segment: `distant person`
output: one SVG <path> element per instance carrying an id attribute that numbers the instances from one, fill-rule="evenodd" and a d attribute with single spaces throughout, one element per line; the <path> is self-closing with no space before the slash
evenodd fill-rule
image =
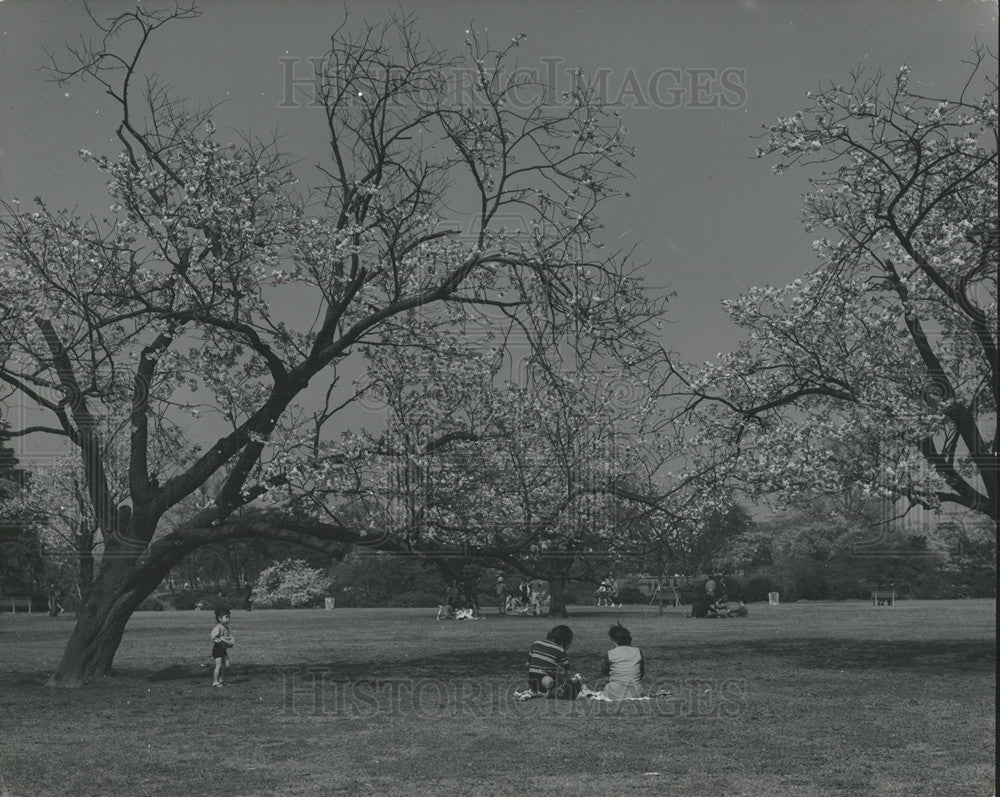
<path id="1" fill-rule="evenodd" d="M 549 586 L 548 582 L 541 579 L 534 579 L 529 584 L 529 605 L 530 609 L 529 613 L 539 616 L 543 615 L 543 606 L 549 596 Z"/>
<path id="2" fill-rule="evenodd" d="M 601 675 L 609 678 L 602 691 L 607 698 L 614 700 L 643 696 L 642 682 L 645 676 L 644 660 L 640 649 L 633 646 L 630 632 L 618 622 L 609 631 L 609 636 L 616 645 L 607 652 Z"/>
<path id="3" fill-rule="evenodd" d="M 531 691 L 548 697 L 574 699 L 579 693 L 583 683 L 578 676 L 566 678 L 570 666 L 567 651 L 573 639 L 573 632 L 568 626 L 560 625 L 553 628 L 548 634 L 545 640 L 536 641 L 531 645 L 528 662 L 528 680 Z"/>
<path id="4" fill-rule="evenodd" d="M 478 587 L 478 583 L 476 579 L 471 579 L 463 583 L 462 590 L 464 594 L 464 606 L 461 608 L 471 609 L 475 618 L 479 615 Z"/>
<path id="5" fill-rule="evenodd" d="M 692 603 L 692 616 L 698 618 L 703 618 L 707 617 L 718 600 L 715 578 L 709 577 L 704 583 L 703 588 L 696 591 Z"/>
<path id="6" fill-rule="evenodd" d="M 529 605 L 530 595 L 529 580 L 525 578 L 521 580 L 518 590 L 520 599 L 525 608 Z"/>
<path id="7" fill-rule="evenodd" d="M 605 577 L 601 581 L 597 591 L 597 606 L 608 605 L 609 601 L 610 589 L 609 577 Z"/>
<path id="8" fill-rule="evenodd" d="M 213 687 L 223 687 L 223 675 L 228 666 L 228 651 L 234 646 L 234 640 L 229 628 L 230 618 L 230 612 L 228 608 L 220 607 L 215 610 L 216 625 L 212 628 L 211 639 L 213 644 L 212 651 L 212 656 L 215 662 L 215 666 L 213 678 Z"/>
<path id="9" fill-rule="evenodd" d="M 502 616 L 506 614 L 507 597 L 507 590 L 503 575 L 498 575 L 493 588 L 494 594 L 499 610 L 500 615 Z"/>
<path id="10" fill-rule="evenodd" d="M 720 594 L 715 601 L 709 605 L 706 617 L 710 618 L 726 618 L 730 617 L 727 600 Z"/>
<path id="11" fill-rule="evenodd" d="M 621 602 L 618 602 L 619 598 L 619 592 L 620 588 L 617 581 L 610 573 L 608 577 L 609 591 L 609 595 L 612 606 L 616 605 L 621 606 Z"/>

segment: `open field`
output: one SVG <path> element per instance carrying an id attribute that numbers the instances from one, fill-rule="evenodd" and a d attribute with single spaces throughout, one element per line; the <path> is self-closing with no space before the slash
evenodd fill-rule
<path id="1" fill-rule="evenodd" d="M 72 627 L 72 618 L 0 614 L 0 773 L 9 796 L 60 794 L 86 795 L 303 794 L 543 794 L 806 795 L 988 795 L 994 793 L 995 605 L 992 601 L 911 602 L 880 609 L 860 602 L 753 605 L 746 620 L 693 620 L 681 609 L 643 616 L 643 608 L 580 608 L 568 622 L 576 634 L 570 654 L 575 668 L 591 681 L 608 646 L 608 625 L 620 617 L 646 655 L 648 681 L 671 694 L 652 701 L 621 704 L 514 700 L 513 690 L 524 685 L 523 664 L 528 646 L 556 623 L 552 619 L 489 616 L 478 622 L 437 622 L 428 610 L 368 609 L 234 612 L 234 666 L 224 690 L 210 687 L 210 612 L 140 613 L 131 620 L 116 661 L 119 677 L 75 692 L 44 686 Z"/>

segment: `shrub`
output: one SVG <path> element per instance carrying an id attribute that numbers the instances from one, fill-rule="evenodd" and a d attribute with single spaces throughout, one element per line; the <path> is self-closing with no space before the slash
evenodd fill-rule
<path id="1" fill-rule="evenodd" d="M 437 570 L 419 561 L 388 555 L 349 555 L 333 569 L 331 592 L 336 598 L 338 607 L 429 607 L 439 605 L 444 599 L 446 586 Z M 481 590 L 479 598 L 481 605 L 489 599 L 487 593 Z"/>
<path id="2" fill-rule="evenodd" d="M 262 571 L 252 590 L 251 598 L 254 608 L 307 608 L 321 605 L 329 587 L 329 579 L 324 571 L 310 568 L 304 560 L 289 559 L 275 564 Z"/>
<path id="3" fill-rule="evenodd" d="M 201 599 L 198 594 L 191 592 L 186 592 L 173 597 L 173 604 L 175 609 L 182 610 L 193 610 L 195 606 Z"/>
<path id="4" fill-rule="evenodd" d="M 972 591 L 971 597 L 978 598 L 995 598 L 997 593 L 997 574 L 995 570 L 983 569 L 976 573 L 973 580 Z"/>
<path id="5" fill-rule="evenodd" d="M 178 610 L 194 610 L 199 602 L 204 610 L 213 610 L 218 606 L 232 607 L 227 598 L 219 598 L 217 592 L 209 590 L 185 590 L 184 592 L 171 596 L 165 596 L 164 600 Z"/>
<path id="6" fill-rule="evenodd" d="M 420 608 L 427 608 L 434 607 L 440 604 L 440 596 L 432 593 L 416 591 L 406 591 L 390 598 L 385 605 L 388 607 L 409 608 L 407 607 Z"/>
<path id="7" fill-rule="evenodd" d="M 760 574 L 749 577 L 743 590 L 743 600 L 746 602 L 767 601 L 770 592 L 779 591 L 775 587 L 774 583 L 768 575 Z"/>
<path id="8" fill-rule="evenodd" d="M 164 611 L 164 606 L 162 602 L 153 596 L 149 596 L 143 600 L 137 608 L 137 611 Z"/>
<path id="9" fill-rule="evenodd" d="M 620 587 L 617 598 L 617 602 L 624 604 L 644 604 L 649 603 L 650 597 L 644 594 L 641 590 L 636 587 L 630 586 Z"/>
<path id="10" fill-rule="evenodd" d="M 689 605 L 693 605 L 705 592 L 705 579 L 697 581 L 692 581 L 681 585 L 678 589 L 678 593 L 682 604 Z"/>

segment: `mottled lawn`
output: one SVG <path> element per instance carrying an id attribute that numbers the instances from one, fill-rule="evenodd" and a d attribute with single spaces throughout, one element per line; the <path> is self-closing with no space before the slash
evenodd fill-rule
<path id="1" fill-rule="evenodd" d="M 576 634 L 570 653 L 574 667 L 590 681 L 597 673 L 611 621 L 621 618 L 645 653 L 650 684 L 667 694 L 647 702 L 609 705 L 590 702 L 517 701 L 526 649 L 556 622 L 550 619 L 488 616 L 479 622 L 436 622 L 433 610 L 235 611 L 233 665 L 226 688 L 211 688 L 209 612 L 140 613 L 131 620 L 116 661 L 117 677 L 74 691 L 45 686 L 72 627 L 72 618 L 0 614 L 0 773 L 8 795 L 443 794 L 506 794 L 841 795 L 988 795 L 994 793 L 995 605 L 990 601 L 926 601 L 879 609 L 861 602 L 754 605 L 744 620 L 694 620 L 683 609 L 644 613 L 644 607 L 579 608 L 568 622 Z"/>

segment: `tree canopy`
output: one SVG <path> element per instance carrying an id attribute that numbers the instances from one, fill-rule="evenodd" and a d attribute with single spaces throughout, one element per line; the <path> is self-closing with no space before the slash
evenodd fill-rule
<path id="1" fill-rule="evenodd" d="M 518 36 L 498 48 L 472 34 L 459 58 L 433 49 L 408 16 L 336 30 L 315 79 L 330 148 L 313 173 L 301 175 L 275 139 L 223 136 L 213 122 L 213 107 L 192 107 L 165 79 L 142 73 L 142 57 L 174 25 L 198 16 L 193 6 L 162 10 L 135 9 L 95 23 L 96 34 L 52 61 L 52 79 L 94 83 L 117 104 L 119 153 L 80 152 L 106 179 L 111 205 L 106 219 L 55 209 L 39 197 L 31 209 L 12 202 L 1 222 L 0 378 L 13 397 L 38 411 L 11 435 L 55 435 L 77 450 L 100 549 L 99 564 L 56 679 L 71 684 L 108 671 L 129 614 L 179 559 L 201 545 L 243 534 L 407 548 L 412 515 L 379 515 L 380 522 L 357 527 L 299 510 L 323 505 L 324 477 L 349 463 L 351 451 L 331 448 L 331 420 L 383 379 L 380 358 L 421 358 L 442 373 L 477 367 L 476 360 L 453 356 L 470 335 L 499 334 L 494 350 L 516 329 L 535 379 L 558 373 L 566 356 L 581 374 L 609 361 L 641 378 L 662 354 L 651 332 L 666 299 L 645 292 L 624 252 L 602 252 L 598 209 L 617 195 L 630 153 L 621 120 L 578 75 L 572 87 L 556 98 L 509 65 Z M 439 415 L 436 436 L 416 442 L 443 448 L 487 431 Z M 266 498 L 273 509 L 264 519 L 240 521 L 239 509 Z M 459 93 L 449 83 L 460 66 L 475 79 Z M 430 392 L 431 381 L 415 380 L 410 390 Z M 212 493 L 177 517 L 209 485 Z"/>
<path id="2" fill-rule="evenodd" d="M 717 361 L 689 371 L 682 390 L 706 437 L 716 445 L 720 469 L 755 495 L 769 495 L 785 501 L 820 493 L 851 491 L 859 498 L 879 498 L 896 505 L 937 509 L 947 504 L 997 519 L 998 369 L 996 336 L 997 266 L 997 92 L 994 57 L 976 49 L 964 90 L 956 98 L 933 97 L 915 88 L 905 65 L 894 77 L 854 75 L 851 82 L 810 93 L 807 107 L 768 126 L 756 155 L 775 159 L 774 172 L 800 166 L 811 174 L 803 209 L 805 225 L 820 234 L 813 245 L 822 265 L 787 287 L 758 287 L 725 304 L 730 317 L 748 333 L 740 348 Z"/>

